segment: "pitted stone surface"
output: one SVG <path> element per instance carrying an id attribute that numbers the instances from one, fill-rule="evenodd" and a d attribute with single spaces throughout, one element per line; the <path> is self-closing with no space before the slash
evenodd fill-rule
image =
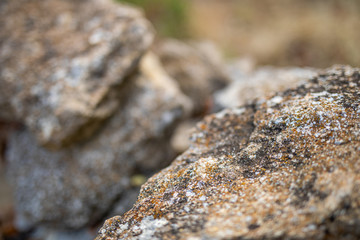
<path id="1" fill-rule="evenodd" d="M 154 176 L 143 186 L 137 202 L 130 211 L 123 215 L 107 220 L 98 235 L 97 240 L 130 239 L 358 239 L 360 235 L 360 71 L 346 66 L 329 69 L 310 79 L 304 85 L 277 94 L 265 101 L 239 108 L 229 109 L 207 117 L 197 125 L 197 129 L 192 136 L 192 146 L 170 166 Z"/>

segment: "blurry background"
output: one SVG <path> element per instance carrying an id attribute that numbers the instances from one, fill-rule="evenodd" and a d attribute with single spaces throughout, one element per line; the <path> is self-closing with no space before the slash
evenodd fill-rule
<path id="1" fill-rule="evenodd" d="M 126 2 L 137 5 L 144 9 L 147 16 L 153 23 L 157 29 L 158 37 L 167 37 L 201 39 L 207 39 L 213 41 L 222 51 L 226 58 L 239 57 L 250 57 L 259 65 L 289 66 L 293 65 L 300 66 L 325 67 L 335 64 L 348 64 L 354 66 L 360 66 L 360 53 L 358 46 L 360 39 L 360 0 L 279 0 L 275 1 L 269 0 L 177 0 L 117 0 L 121 2 Z"/>
<path id="2" fill-rule="evenodd" d="M 352 0 L 243 0 L 115 0 L 119 2 L 124 2 L 135 5 L 143 9 L 147 17 L 155 26 L 158 39 L 171 38 L 202 40 L 209 40 L 213 42 L 219 47 L 226 59 L 230 59 L 239 57 L 250 59 L 258 65 L 289 66 L 307 66 L 323 68 L 336 64 L 346 64 L 356 67 L 360 67 L 360 52 L 358 46 L 360 42 L 360 0 Z M 14 231 L 12 224 L 1 223 L 2 219 L 13 219 L 11 189 L 4 181 L 4 161 L 1 153 L 0 158 L 0 228 L 9 235 Z M 4 151 L 6 125 L 0 122 L 0 152 Z"/>

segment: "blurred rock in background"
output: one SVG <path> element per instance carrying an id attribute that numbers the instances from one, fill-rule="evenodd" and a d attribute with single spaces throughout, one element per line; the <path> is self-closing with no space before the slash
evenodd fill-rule
<path id="1" fill-rule="evenodd" d="M 229 83 L 229 79 L 225 72 L 225 67 L 223 65 L 222 57 L 218 49 L 212 44 L 208 42 L 194 42 L 187 44 L 177 40 L 172 40 L 164 40 L 157 44 L 154 51 L 158 54 L 162 64 L 169 75 L 177 81 L 181 90 L 194 102 L 194 108 L 193 115 L 203 114 L 209 111 L 209 105 L 212 100 L 212 93 L 217 90 L 221 89 Z"/>
<path id="2" fill-rule="evenodd" d="M 133 75 L 123 87 L 118 90 L 122 98 L 114 115 L 92 136 L 83 142 L 74 144 L 61 150 L 52 151 L 40 146 L 28 130 L 17 131 L 10 138 L 7 154 L 8 166 L 8 176 L 15 185 L 15 192 L 17 209 L 17 225 L 22 229 L 28 229 L 37 224 L 41 224 L 56 228 L 79 228 L 94 224 L 111 208 L 114 203 L 128 197 L 127 190 L 131 190 L 131 176 L 138 171 L 142 173 L 151 173 L 165 166 L 174 157 L 168 140 L 175 123 L 185 115 L 184 108 L 187 99 L 172 85 L 171 78 L 159 75 L 152 75 L 157 65 L 151 62 L 150 56 L 146 56 L 141 61 L 139 73 Z"/>
<path id="3" fill-rule="evenodd" d="M 256 99 L 263 100 L 278 91 L 282 91 L 299 85 L 317 74 L 316 69 L 291 67 L 285 68 L 266 67 L 261 67 L 251 72 L 241 71 L 241 66 L 236 62 L 228 64 L 228 73 L 232 81 L 225 89 L 216 92 L 214 97 L 215 109 L 219 109 L 236 107 L 251 103 Z"/>
<path id="4" fill-rule="evenodd" d="M 89 137 L 101 126 L 102 122 L 111 116 L 119 107 L 117 88 L 124 82 L 126 77 L 134 70 L 140 58 L 153 42 L 153 31 L 148 21 L 144 19 L 139 11 L 128 7 L 120 7 L 110 1 L 52 1 L 48 0 L 43 2 L 35 1 L 11 1 L 1 6 L 1 31 L 0 35 L 1 45 L 0 54 L 1 62 L 0 79 L 0 102 L 4 110 L 0 112 L 2 119 L 21 120 L 36 136 L 38 141 L 44 146 L 58 149 Z"/>
<path id="5" fill-rule="evenodd" d="M 191 41 L 187 43 L 172 39 L 165 39 L 157 42 L 154 47 L 154 51 L 157 53 L 164 68 L 169 75 L 175 79 L 183 93 L 190 98 L 193 104 L 193 110 L 190 118 L 177 126 L 171 139 L 172 148 L 179 154 L 186 150 L 189 146 L 189 138 L 191 130 L 201 118 L 213 110 L 214 96 L 214 92 L 219 91 L 229 84 L 230 80 L 220 52 L 215 45 L 207 41 Z"/>

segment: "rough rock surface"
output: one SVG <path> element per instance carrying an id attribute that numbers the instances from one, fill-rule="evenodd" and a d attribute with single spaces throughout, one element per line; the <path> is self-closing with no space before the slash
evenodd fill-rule
<path id="1" fill-rule="evenodd" d="M 214 98 L 215 106 L 216 110 L 226 108 L 237 107 L 251 102 L 255 99 L 263 99 L 274 94 L 276 92 L 282 91 L 288 88 L 292 88 L 304 82 L 308 79 L 316 75 L 316 69 L 296 68 L 284 68 L 264 67 L 251 71 L 244 71 L 243 67 L 239 66 L 242 62 L 235 62 L 228 65 L 228 74 L 232 80 L 232 83 L 225 88 L 215 93 Z"/>
<path id="2" fill-rule="evenodd" d="M 311 79 L 297 88 L 280 93 L 264 102 L 224 111 L 207 117 L 203 122 L 198 124 L 197 129 L 192 136 L 193 144 L 185 153 L 177 158 L 170 166 L 151 178 L 142 188 L 138 201 L 131 210 L 121 217 L 115 217 L 106 221 L 96 240 L 127 239 L 360 239 L 360 70 L 347 67 L 330 69 Z"/>
<path id="3" fill-rule="evenodd" d="M 159 57 L 167 73 L 178 82 L 182 91 L 193 101 L 195 114 L 200 114 L 207 111 L 212 100 L 212 93 L 216 90 L 220 89 L 226 86 L 229 82 L 228 76 L 225 73 L 219 52 L 217 50 L 212 44 L 207 42 L 199 43 L 191 43 L 187 44 L 176 40 L 167 39 L 157 44 L 154 50 Z"/>
<path id="4" fill-rule="evenodd" d="M 47 147 L 58 148 L 78 140 L 86 138 L 95 132 L 104 120 L 110 117 L 120 107 L 116 87 L 122 84 L 126 76 L 133 71 L 142 55 L 149 47 L 153 39 L 153 31 L 148 21 L 143 18 L 141 13 L 135 9 L 117 4 L 110 0 L 66 0 L 62 1 L 52 0 L 20 0 L 16 1 L 0 1 L 0 104 L 1 110 L 0 117 L 11 121 L 17 119 L 25 123 L 36 136 L 38 141 Z"/>
<path id="5" fill-rule="evenodd" d="M 7 153 L 8 167 L 8 175 L 14 184 L 16 203 L 17 224 L 22 230 L 38 224 L 59 228 L 79 228 L 93 223 L 100 220 L 109 211 L 116 201 L 122 201 L 127 204 L 122 198 L 128 198 L 127 191 L 131 191 L 130 186 L 130 176 L 136 171 L 144 172 L 157 170 L 173 158 L 168 139 L 173 127 L 179 119 L 183 117 L 190 100 L 179 91 L 175 82 L 164 73 L 155 57 L 149 53 L 141 60 L 139 72 L 136 73 L 118 90 L 123 99 L 118 110 L 96 133 L 92 138 L 58 151 L 51 151 L 38 145 L 33 135 L 25 129 L 14 133 L 10 139 Z"/>

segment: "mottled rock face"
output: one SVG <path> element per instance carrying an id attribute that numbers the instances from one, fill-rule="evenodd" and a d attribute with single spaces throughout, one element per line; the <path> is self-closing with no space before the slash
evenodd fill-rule
<path id="1" fill-rule="evenodd" d="M 138 11 L 132 8 L 117 5 L 110 0 L 81 0 L 77 1 L 67 0 L 62 1 L 52 0 L 20 0 L 18 1 L 2 1 L 0 8 L 0 106 L 3 110 L 0 114 L 1 118 L 12 121 L 16 119 L 24 122 L 36 136 L 37 140 L 47 147 L 54 148 L 59 148 L 90 136 L 98 129 L 102 122 L 114 113 L 119 107 L 119 98 L 116 87 L 122 84 L 126 76 L 133 71 L 137 64 L 139 59 L 152 43 L 153 31 L 149 24 Z"/>
<path id="2" fill-rule="evenodd" d="M 261 103 L 224 111 L 208 117 L 197 125 L 197 129 L 192 136 L 193 145 L 168 167 L 153 177 L 143 186 L 137 202 L 131 210 L 121 217 L 115 217 L 108 220 L 100 231 L 97 240 L 108 239 L 265 239 L 346 239 L 358 239 L 360 234 L 360 70 L 346 67 L 327 70 L 295 89 L 285 91 Z"/>
<path id="3" fill-rule="evenodd" d="M 7 174 L 14 185 L 16 204 L 17 224 L 20 229 L 26 229 L 38 224 L 58 228 L 78 228 L 90 225 L 98 221 L 119 201 L 120 207 L 126 208 L 129 202 L 134 202 L 137 196 L 132 193 L 130 178 L 137 170 L 143 173 L 154 171 L 165 165 L 174 156 L 169 145 L 170 132 L 173 127 L 183 116 L 189 100 L 180 93 L 172 79 L 166 76 L 162 76 L 160 65 L 152 55 L 146 55 L 141 61 L 138 72 L 119 90 L 123 98 L 118 110 L 96 133 L 92 138 L 58 151 L 50 151 L 38 145 L 31 132 L 24 130 L 15 132 L 10 139 L 7 154 L 8 165 Z"/>

